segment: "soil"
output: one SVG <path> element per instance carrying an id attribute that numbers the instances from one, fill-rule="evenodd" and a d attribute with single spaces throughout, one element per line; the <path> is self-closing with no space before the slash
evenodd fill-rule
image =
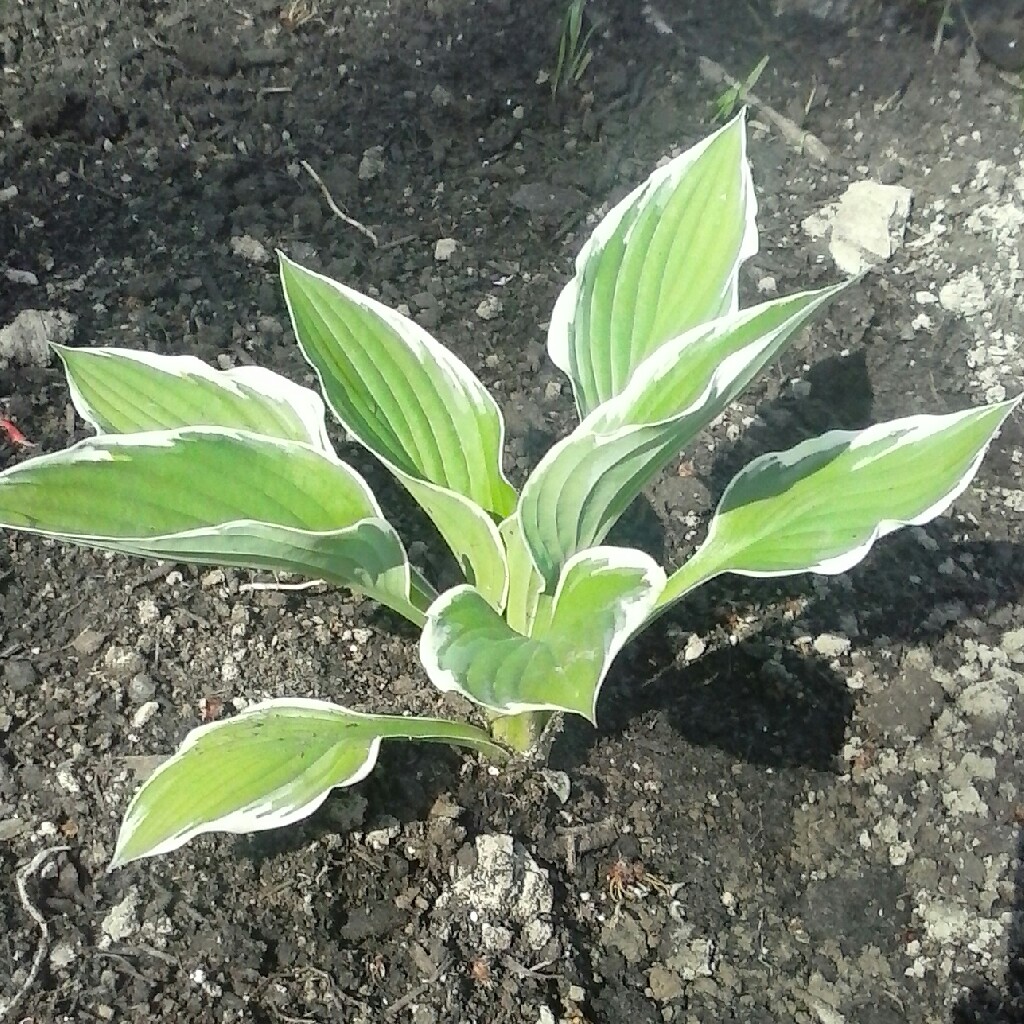
<path id="1" fill-rule="evenodd" d="M 106 874 L 119 819 L 139 779 L 201 719 L 268 695 L 325 696 L 365 710 L 442 708 L 417 665 L 414 632 L 369 602 L 332 591 L 251 590 L 249 573 L 148 564 L 9 533 L 0 550 L 0 921 L 0 1019 L 33 1021 L 466 1022 L 987 1022 L 1024 1022 L 1024 666 L 1023 429 L 1015 416 L 952 512 L 930 526 L 891 536 L 849 575 L 760 582 L 728 578 L 701 591 L 622 655 L 600 701 L 600 729 L 569 721 L 546 763 L 498 770 L 451 751 L 392 745 L 371 777 L 286 832 L 200 839 L 173 855 Z M 761 250 L 743 275 L 747 295 L 817 286 L 841 277 L 826 247 L 800 225 L 866 177 L 910 188 L 914 203 L 903 247 L 835 304 L 651 492 L 621 536 L 678 565 L 692 548 L 725 481 L 751 456 L 819 432 L 921 411 L 946 411 L 1018 391 L 1024 370 L 1021 244 L 1024 204 L 1020 85 L 978 55 L 960 18 L 933 50 L 938 5 L 834 4 L 854 21 L 814 21 L 790 2 L 784 17 L 757 3 L 593 1 L 593 61 L 578 85 L 550 98 L 559 7 L 539 0 L 415 0 L 222 4 L 46 1 L 0 7 L 0 327 L 28 309 L 56 312 L 70 341 L 196 354 L 220 366 L 256 361 L 313 384 L 291 338 L 271 256 L 274 247 L 411 313 L 480 373 L 507 415 L 509 471 L 517 483 L 572 422 L 571 395 L 544 352 L 545 321 L 596 210 L 624 194 L 660 160 L 706 134 L 719 87 L 700 74 L 702 56 L 741 78 L 768 53 L 755 93 L 831 150 L 824 164 L 752 107 L 750 151 L 760 203 Z M 43 451 L 83 437 L 56 362 L 25 360 L 0 367 L 2 410 Z M 351 450 L 405 537 L 430 536 L 378 467 Z M 336 216 L 302 162 L 380 245 Z M 485 864 L 505 871 L 499 888 L 479 888 Z M 458 242 L 449 260 L 434 258 L 439 238 Z M 27 455 L 8 444 L 0 467 Z"/>

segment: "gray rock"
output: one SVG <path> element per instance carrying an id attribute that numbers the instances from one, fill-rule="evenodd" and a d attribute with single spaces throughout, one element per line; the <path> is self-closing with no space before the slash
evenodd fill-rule
<path id="1" fill-rule="evenodd" d="M 465 858 L 451 886 L 436 902 L 439 909 L 452 904 L 470 911 L 471 918 L 491 926 L 487 933 L 498 945 L 499 949 L 504 948 L 506 936 L 502 933 L 511 925 L 517 926 L 522 930 L 524 942 L 530 949 L 538 950 L 549 942 L 554 931 L 546 919 L 552 910 L 554 897 L 547 871 L 541 868 L 525 849 L 510 835 L 478 835 L 475 844 L 475 864 L 471 863 L 472 854 Z"/>
<path id="2" fill-rule="evenodd" d="M 34 687 L 38 680 L 38 674 L 31 662 L 24 660 L 11 660 L 4 663 L 3 675 L 5 687 L 16 693 L 28 690 Z"/>
<path id="3" fill-rule="evenodd" d="M 910 189 L 897 185 L 886 185 L 875 181 L 865 180 L 852 183 L 837 203 L 805 219 L 802 226 L 811 237 L 829 237 L 829 249 L 838 267 L 849 274 L 858 274 L 869 267 L 889 260 L 902 243 L 911 208 L 912 194 Z"/>
<path id="4" fill-rule="evenodd" d="M 71 340 L 78 319 L 72 314 L 64 310 L 43 310 L 27 309 L 20 312 L 11 324 L 0 330 L 0 368 L 11 364 L 45 366 L 51 359 L 51 344 L 64 344 Z"/>

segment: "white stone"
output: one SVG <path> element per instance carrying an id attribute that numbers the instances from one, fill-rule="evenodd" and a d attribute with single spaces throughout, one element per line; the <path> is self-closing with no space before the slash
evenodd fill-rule
<path id="1" fill-rule="evenodd" d="M 101 923 L 102 936 L 99 943 L 100 948 L 106 948 L 112 943 L 120 942 L 128 938 L 138 930 L 139 924 L 137 917 L 139 894 L 137 887 L 132 886 L 119 903 L 112 907 Z"/>
<path id="2" fill-rule="evenodd" d="M 869 180 L 852 183 L 837 203 L 826 207 L 802 221 L 803 230 L 812 238 L 830 237 L 830 251 L 838 267 L 847 273 L 855 274 L 889 259 L 902 244 L 912 202 L 912 192 L 904 186 L 883 184 Z"/>
<path id="3" fill-rule="evenodd" d="M 384 146 L 373 146 L 364 151 L 358 170 L 358 176 L 360 180 L 369 180 L 379 176 L 385 170 L 385 163 L 383 158 Z"/>
<path id="4" fill-rule="evenodd" d="M 912 202 L 912 190 L 900 185 L 884 185 L 874 181 L 867 180 L 852 183 L 839 201 L 832 226 L 830 250 L 839 268 L 850 274 L 858 273 L 869 267 L 888 260 L 902 244 Z"/>
<path id="5" fill-rule="evenodd" d="M 837 658 L 848 654 L 851 648 L 851 642 L 848 638 L 832 634 L 824 633 L 814 639 L 812 646 L 815 652 L 823 657 L 832 658 Z"/>
<path id="6" fill-rule="evenodd" d="M 135 729 L 141 729 L 153 716 L 159 708 L 159 703 L 154 700 L 143 703 L 136 711 L 132 718 L 132 727 Z"/>
<path id="7" fill-rule="evenodd" d="M 484 298 L 477 307 L 476 312 L 477 316 L 481 319 L 487 321 L 493 320 L 501 314 L 503 307 L 501 299 L 496 296 L 491 295 Z"/>
<path id="8" fill-rule="evenodd" d="M 270 254 L 265 246 L 258 240 L 248 235 L 231 237 L 230 248 L 232 253 L 256 265 L 264 265 L 271 261 Z"/>
<path id="9" fill-rule="evenodd" d="M 703 638 L 696 634 L 691 634 L 687 642 L 683 652 L 684 660 L 688 662 L 694 661 L 701 657 L 704 653 L 707 645 Z"/>
<path id="10" fill-rule="evenodd" d="M 434 256 L 435 260 L 442 262 L 447 262 L 457 250 L 459 245 L 456 239 L 450 238 L 441 238 L 435 243 Z"/>
<path id="11" fill-rule="evenodd" d="M 940 288 L 939 301 L 943 308 L 967 317 L 979 314 L 987 308 L 988 302 L 985 286 L 977 270 L 971 269 L 946 283 Z"/>

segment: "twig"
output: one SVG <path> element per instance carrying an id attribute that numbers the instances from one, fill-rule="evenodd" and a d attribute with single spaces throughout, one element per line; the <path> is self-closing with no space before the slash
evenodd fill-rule
<path id="1" fill-rule="evenodd" d="M 508 955 L 503 955 L 502 960 L 503 965 L 520 978 L 527 978 L 537 980 L 549 980 L 557 976 L 555 973 L 541 970 L 552 965 L 553 961 L 543 961 L 531 967 L 527 967 Z"/>
<path id="2" fill-rule="evenodd" d="M 369 238 L 375 247 L 380 246 L 377 237 L 373 231 L 341 210 L 334 200 L 326 186 L 320 177 L 307 161 L 303 160 L 299 163 L 318 186 L 322 192 L 332 212 L 345 223 L 354 228 Z"/>
<path id="3" fill-rule="evenodd" d="M 320 579 L 315 579 L 292 584 L 276 582 L 263 582 L 257 581 L 241 583 L 238 588 L 240 592 L 263 591 L 302 591 L 318 586 L 327 585 L 327 581 Z"/>
<path id="4" fill-rule="evenodd" d="M 751 91 L 745 91 L 745 101 L 759 109 L 762 114 L 780 133 L 783 137 L 798 149 L 806 152 L 823 164 L 831 164 L 832 156 L 828 148 L 814 134 L 802 129 L 790 119 L 778 111 Z M 741 84 L 735 79 L 720 65 L 709 58 L 698 56 L 698 64 L 701 75 L 707 80 L 717 85 L 725 84 L 733 88 L 742 88 Z"/>
<path id="5" fill-rule="evenodd" d="M 384 1016 L 389 1018 L 395 1016 L 408 1005 L 419 997 L 437 981 L 446 969 L 449 963 L 449 958 L 445 957 L 441 962 L 433 974 L 418 985 L 411 989 L 387 1008 L 384 1012 Z"/>
<path id="6" fill-rule="evenodd" d="M 16 888 L 22 906 L 39 928 L 40 936 L 34 957 L 27 977 L 13 997 L 0 1012 L 0 1021 L 10 1019 L 17 1008 L 21 1005 L 37 978 L 43 962 L 49 949 L 49 929 L 46 919 L 30 899 L 27 889 L 27 881 L 38 872 L 48 858 L 70 849 L 66 844 L 40 850 L 28 864 L 19 869 L 16 875 Z"/>
<path id="7" fill-rule="evenodd" d="M 698 65 L 702 77 L 716 85 L 726 85 L 744 98 L 745 102 L 759 109 L 767 120 L 793 145 L 801 152 L 805 151 L 821 163 L 830 165 L 832 158 L 830 151 L 815 135 L 802 129 L 791 120 L 756 95 L 728 73 L 721 65 L 706 57 L 698 56 Z M 646 2 L 643 7 L 644 18 L 661 34 L 677 34 L 651 2 Z"/>

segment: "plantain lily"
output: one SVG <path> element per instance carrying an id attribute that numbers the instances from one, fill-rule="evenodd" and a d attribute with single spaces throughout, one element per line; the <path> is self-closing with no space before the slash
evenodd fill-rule
<path id="1" fill-rule="evenodd" d="M 0 525 L 99 548 L 181 561 L 308 574 L 370 596 L 421 628 L 420 655 L 427 677 L 441 691 L 459 693 L 480 708 L 487 727 L 447 720 L 360 714 L 331 703 L 302 699 L 263 701 L 232 718 L 196 728 L 134 795 L 120 831 L 112 866 L 173 849 L 208 831 L 248 832 L 284 825 L 310 814 L 334 787 L 351 785 L 371 771 L 384 739 L 443 741 L 499 758 L 531 749 L 551 714 L 564 711 L 594 721 L 601 684 L 622 645 L 694 588 L 722 573 L 762 576 L 842 572 L 861 560 L 881 535 L 939 516 L 966 487 L 1016 399 L 946 415 L 918 415 L 857 431 L 836 431 L 756 459 L 729 484 L 695 555 L 668 575 L 647 553 L 605 544 L 607 533 L 632 502 L 848 282 L 739 309 L 739 267 L 758 247 L 743 112 L 712 135 L 662 166 L 602 219 L 576 260 L 574 275 L 556 301 L 548 335 L 549 356 L 570 380 L 580 423 L 547 453 L 517 494 L 502 470 L 504 421 L 494 400 L 471 370 L 407 316 L 280 255 L 280 277 L 295 334 L 331 411 L 350 437 L 373 453 L 421 506 L 457 559 L 466 581 L 440 595 L 414 566 L 367 484 L 335 451 L 328 436 L 322 397 L 263 368 L 213 370 L 198 360 L 107 348 L 58 348 L 76 408 L 97 434 L 67 450 L 31 459 L 0 473 Z"/>

